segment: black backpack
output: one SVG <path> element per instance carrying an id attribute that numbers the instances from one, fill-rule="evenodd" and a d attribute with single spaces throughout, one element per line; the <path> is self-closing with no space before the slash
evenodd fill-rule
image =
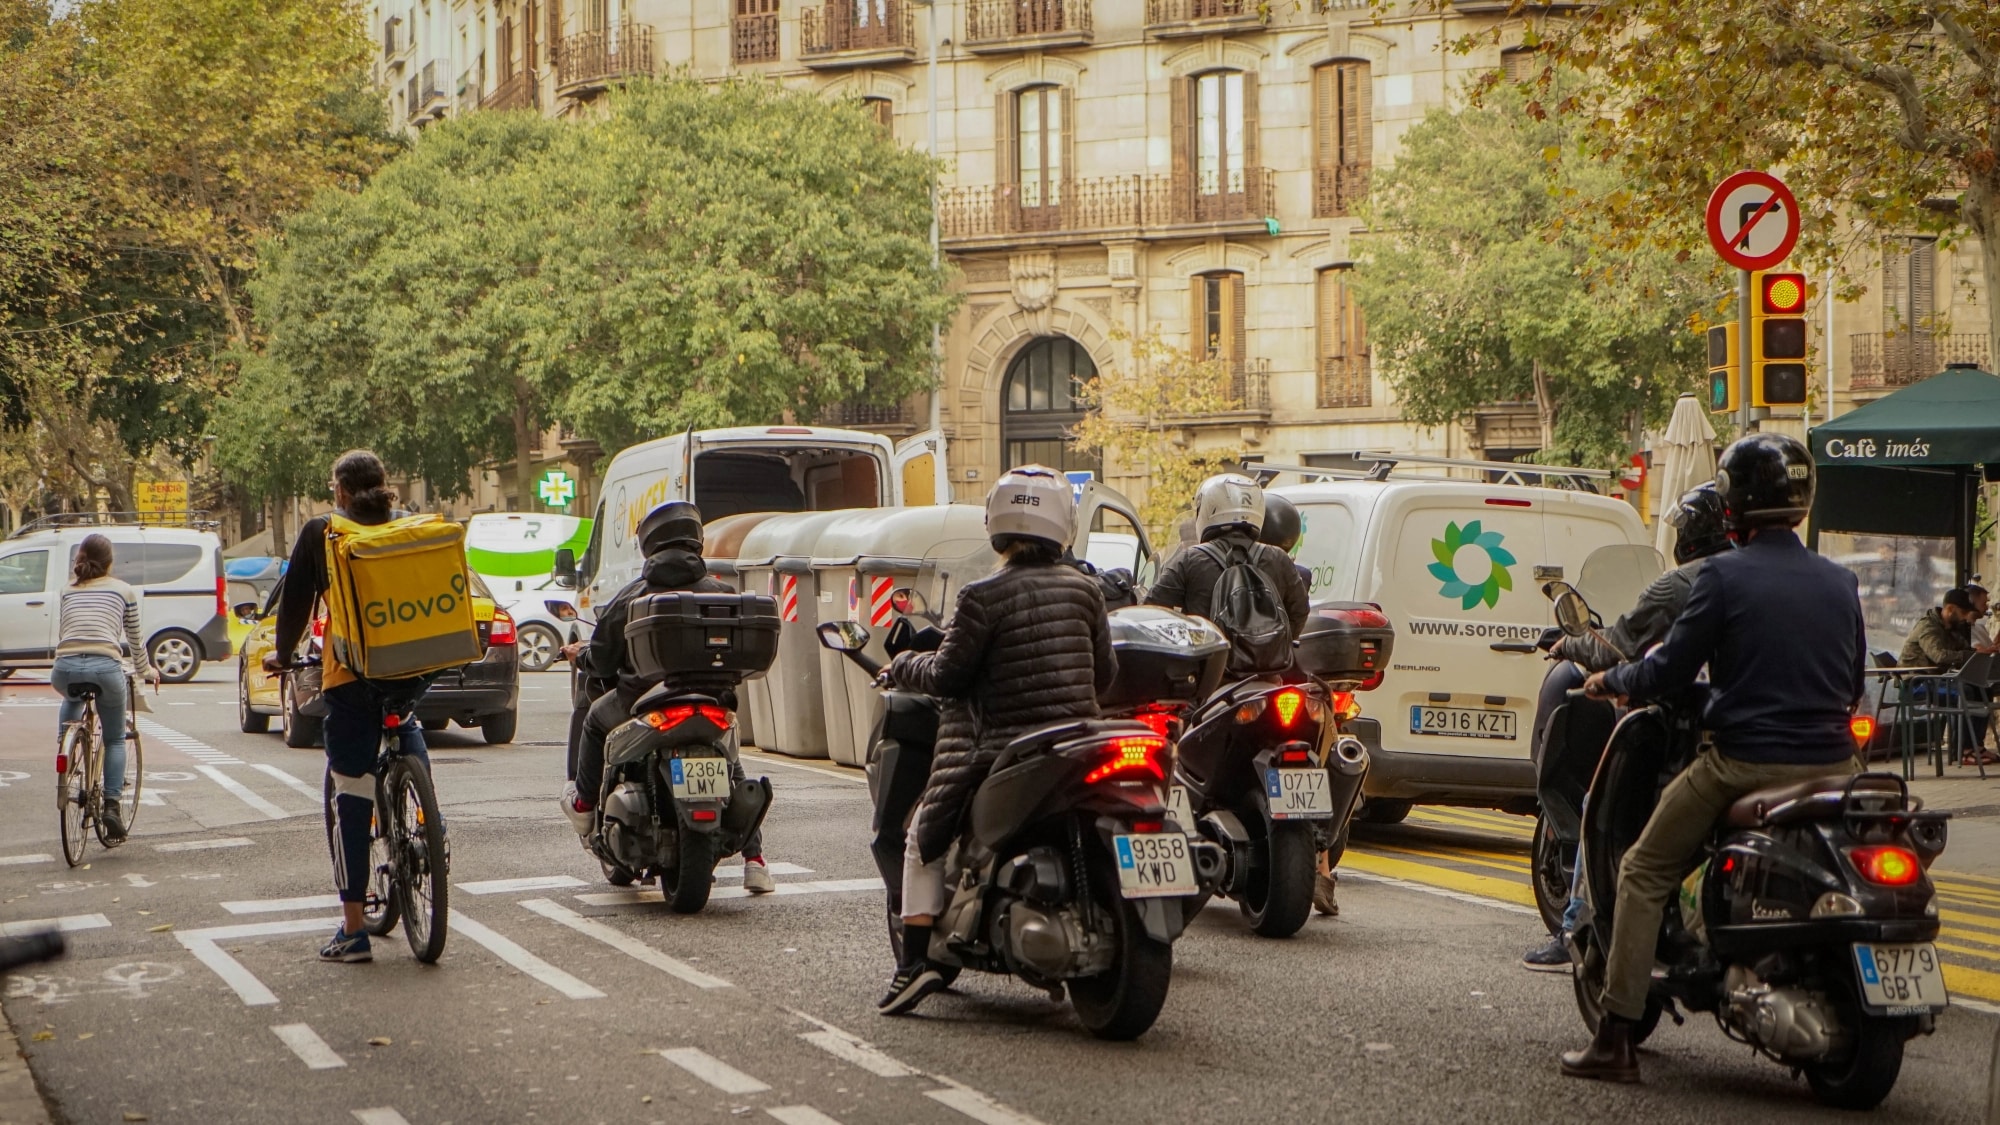
<path id="1" fill-rule="evenodd" d="M 1209 599 L 1212 620 L 1230 640 L 1231 650 L 1227 666 L 1228 675 L 1239 676 L 1281 671 L 1292 664 L 1292 639 L 1289 618 L 1268 578 L 1255 565 L 1254 547 L 1243 550 L 1237 559 L 1216 543 L 1205 543 L 1195 546 L 1222 567 Z"/>

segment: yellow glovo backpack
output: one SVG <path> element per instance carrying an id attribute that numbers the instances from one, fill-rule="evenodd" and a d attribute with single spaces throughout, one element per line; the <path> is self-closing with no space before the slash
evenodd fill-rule
<path id="1" fill-rule="evenodd" d="M 376 680 L 405 679 L 479 660 L 482 654 L 467 575 L 463 526 L 430 514 L 408 516 L 377 525 L 362 525 L 337 514 L 329 516 L 327 539 L 328 585 L 326 642 L 332 659 L 362 678 Z"/>

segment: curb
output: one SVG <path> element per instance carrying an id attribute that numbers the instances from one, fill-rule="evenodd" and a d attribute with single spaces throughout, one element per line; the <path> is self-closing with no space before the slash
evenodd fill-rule
<path id="1" fill-rule="evenodd" d="M 50 1119 L 46 1106 L 36 1086 L 24 1053 L 21 1049 L 10 1021 L 0 1014 L 0 1125 L 49 1125 Z"/>

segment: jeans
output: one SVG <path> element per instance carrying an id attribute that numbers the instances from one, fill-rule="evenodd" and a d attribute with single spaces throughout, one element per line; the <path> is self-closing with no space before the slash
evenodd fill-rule
<path id="1" fill-rule="evenodd" d="M 392 706 L 399 710 L 412 706 L 428 687 L 429 679 L 421 678 L 382 682 L 354 681 L 324 690 L 327 713 L 323 727 L 329 775 L 333 785 L 335 834 L 339 842 L 334 859 L 334 880 L 341 902 L 365 902 L 370 874 L 369 854 L 379 748 L 385 714 Z M 420 725 L 414 722 L 401 728 L 402 752 L 429 763 Z"/>
<path id="2" fill-rule="evenodd" d="M 126 742 L 127 676 L 122 660 L 108 656 L 89 654 L 72 654 L 58 657 L 51 673 L 51 686 L 64 695 L 59 710 L 59 723 L 65 725 L 81 718 L 84 712 L 83 701 L 71 697 L 70 688 L 79 685 L 95 685 L 97 689 L 96 710 L 101 723 L 103 752 L 102 788 L 105 799 L 114 803 L 121 797 L 126 774 L 127 746 Z"/>

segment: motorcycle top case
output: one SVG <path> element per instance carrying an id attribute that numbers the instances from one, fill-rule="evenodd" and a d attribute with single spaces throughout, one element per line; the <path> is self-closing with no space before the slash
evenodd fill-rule
<path id="1" fill-rule="evenodd" d="M 431 514 L 410 516 L 375 525 L 362 525 L 337 514 L 329 517 L 326 548 L 329 579 L 327 595 L 327 651 L 338 664 L 366 679 L 400 679 L 479 661 L 483 653 L 467 576 L 463 526 Z"/>
<path id="2" fill-rule="evenodd" d="M 1210 623 L 1157 606 L 1138 606 L 1116 610 L 1109 615 L 1110 635 L 1118 667 L 1113 681 L 1100 698 L 1100 706 L 1110 709 L 1127 708 L 1157 701 L 1198 702 L 1213 693 L 1223 677 L 1230 650 L 1228 640 Z"/>
<path id="3" fill-rule="evenodd" d="M 1333 683 L 1362 683 L 1380 675 L 1387 669 L 1394 642 L 1394 630 L 1385 614 L 1373 604 L 1360 602 L 1326 602 L 1313 606 L 1297 643 L 1297 664 L 1302 671 Z"/>
<path id="4" fill-rule="evenodd" d="M 625 631 L 628 659 L 638 676 L 649 678 L 722 673 L 742 677 L 768 670 L 776 658 L 781 621 L 776 600 L 764 594 L 703 594 L 680 592 L 647 595 L 633 602 Z"/>

